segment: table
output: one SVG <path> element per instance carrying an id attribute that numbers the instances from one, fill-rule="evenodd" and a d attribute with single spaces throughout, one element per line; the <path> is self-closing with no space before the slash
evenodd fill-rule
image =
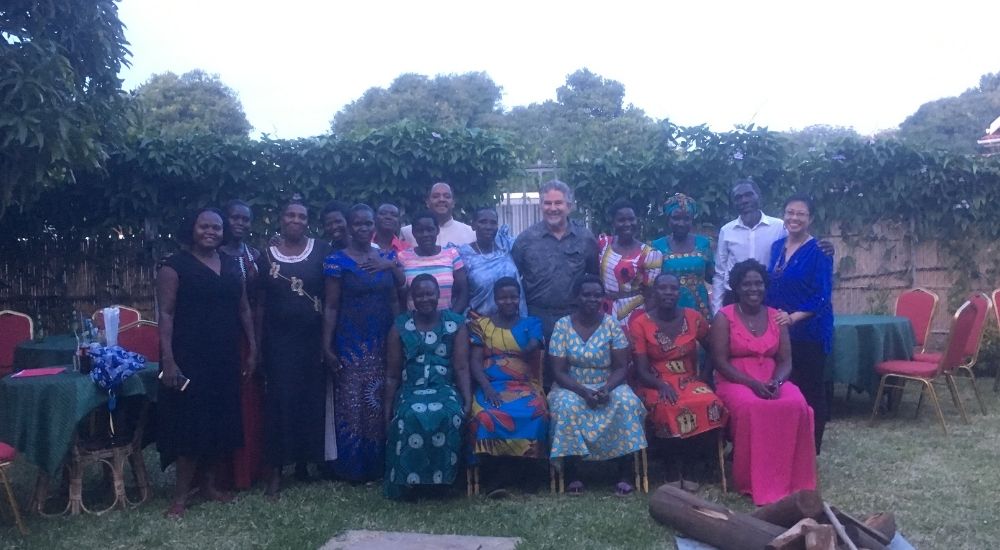
<path id="1" fill-rule="evenodd" d="M 877 315 L 837 315 L 834 319 L 834 332 L 833 353 L 828 357 L 826 378 L 828 382 L 847 384 L 857 390 L 866 391 L 873 395 L 877 389 L 879 378 L 875 371 L 875 366 L 880 362 L 888 360 L 911 360 L 916 342 L 910 320 L 904 317 Z"/>
<path id="2" fill-rule="evenodd" d="M 61 334 L 48 336 L 40 340 L 28 340 L 17 345 L 14 352 L 13 369 L 15 371 L 45 367 L 71 364 L 78 348 L 78 342 L 74 334 Z"/>
<path id="3" fill-rule="evenodd" d="M 0 440 L 12 446 L 27 460 L 38 466 L 42 472 L 50 476 L 57 474 L 73 443 L 77 425 L 90 411 L 107 402 L 109 396 L 90 377 L 68 369 L 61 374 L 23 378 L 8 376 L 0 379 Z M 145 368 L 125 380 L 118 392 L 119 397 L 144 395 L 152 401 L 156 400 L 158 385 L 158 363 L 147 363 Z"/>

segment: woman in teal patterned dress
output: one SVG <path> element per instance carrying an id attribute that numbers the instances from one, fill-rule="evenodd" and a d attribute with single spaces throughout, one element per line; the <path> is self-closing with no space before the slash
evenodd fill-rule
<path id="1" fill-rule="evenodd" d="M 686 307 L 697 310 L 705 317 L 711 319 L 712 315 L 708 288 L 714 276 L 714 259 L 709 238 L 704 236 L 691 234 L 693 221 L 699 212 L 699 204 L 684 194 L 676 193 L 663 204 L 663 212 L 667 219 L 669 234 L 652 241 L 651 246 L 663 254 L 661 273 L 670 273 L 677 276 L 681 284 L 681 293 L 677 304 L 678 308 Z"/>
<path id="2" fill-rule="evenodd" d="M 463 316 L 448 310 L 437 311 L 439 292 L 437 281 L 430 275 L 421 273 L 411 281 L 410 291 L 415 309 L 398 317 L 388 335 L 385 399 L 385 418 L 387 426 L 385 493 L 390 499 L 404 496 L 407 488 L 419 485 L 449 485 L 455 480 L 461 450 L 463 421 L 471 404 L 469 365 L 469 339 Z"/>
<path id="3" fill-rule="evenodd" d="M 570 493 L 581 493 L 583 485 L 574 475 L 574 461 L 563 463 L 563 457 L 581 458 L 590 461 L 601 461 L 623 457 L 647 447 L 643 424 L 646 411 L 642 403 L 626 383 L 629 357 L 629 343 L 616 320 L 601 311 L 605 293 L 600 277 L 588 274 L 579 278 L 573 288 L 578 301 L 577 311 L 556 321 L 549 349 L 555 383 L 548 397 L 551 416 L 551 457 L 571 481 L 567 488 Z M 618 460 L 620 480 L 615 491 L 620 495 L 631 493 L 633 488 L 628 482 L 629 462 Z"/>

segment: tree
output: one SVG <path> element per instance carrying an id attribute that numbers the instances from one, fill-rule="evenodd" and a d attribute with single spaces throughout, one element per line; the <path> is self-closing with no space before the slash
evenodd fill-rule
<path id="1" fill-rule="evenodd" d="M 439 75 L 433 78 L 417 74 L 403 74 L 396 78 L 388 88 L 373 87 L 334 116 L 330 128 L 336 135 L 345 135 L 354 132 L 364 132 L 388 126 L 403 120 L 408 120 L 419 125 L 448 130 L 470 128 L 488 128 L 496 125 L 502 113 L 500 106 L 502 90 L 485 72 L 472 72 L 458 75 Z"/>
<path id="2" fill-rule="evenodd" d="M 226 137 L 246 137 L 252 128 L 247 119 L 237 93 L 222 82 L 217 74 L 208 74 L 198 68 L 179 76 L 171 72 L 154 75 L 134 91 L 138 109 L 137 125 L 140 132 L 170 138 L 202 134 L 210 134 Z"/>
<path id="3" fill-rule="evenodd" d="M 976 140 L 982 136 L 990 123 L 1000 115 L 1000 73 L 992 73 L 981 77 L 979 86 L 968 90 L 956 97 L 944 98 L 925 103 L 901 124 L 897 136 L 902 140 L 918 148 L 947 150 L 958 153 L 970 154 L 978 151 Z"/>
<path id="4" fill-rule="evenodd" d="M 74 180 L 74 171 L 101 167 L 124 125 L 124 100 L 118 73 L 130 54 L 114 0 L 6 0 L 0 12 L 0 194 L 0 217 L 12 204 L 27 205 L 46 187 Z"/>
<path id="5" fill-rule="evenodd" d="M 837 144 L 844 140 L 861 140 L 861 135 L 851 127 L 820 125 L 811 125 L 798 130 L 793 130 L 783 134 L 788 140 L 791 153 L 807 153 L 817 151 L 823 151 L 835 149 Z"/>

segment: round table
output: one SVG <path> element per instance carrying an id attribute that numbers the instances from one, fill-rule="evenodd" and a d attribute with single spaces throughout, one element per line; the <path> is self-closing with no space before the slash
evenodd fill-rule
<path id="1" fill-rule="evenodd" d="M 14 352 L 13 371 L 53 366 L 72 364 L 74 356 L 78 347 L 78 341 L 74 334 L 60 334 L 48 336 L 40 340 L 28 340 L 17 345 Z"/>
<path id="2" fill-rule="evenodd" d="M 847 384 L 857 390 L 870 392 L 873 396 L 878 385 L 879 378 L 875 371 L 875 366 L 882 361 L 912 359 L 915 345 L 915 339 L 910 320 L 904 317 L 879 315 L 837 315 L 834 319 L 834 334 L 833 351 L 827 359 L 827 382 Z"/>

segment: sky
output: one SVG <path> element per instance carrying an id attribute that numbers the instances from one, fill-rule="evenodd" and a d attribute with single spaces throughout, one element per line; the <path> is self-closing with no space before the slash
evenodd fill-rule
<path id="1" fill-rule="evenodd" d="M 332 116 L 371 87 L 387 87 L 400 73 L 448 74 L 485 70 L 503 90 L 503 108 L 552 100 L 568 74 L 584 67 L 625 84 L 626 100 L 656 119 L 667 118 L 680 125 L 707 124 L 717 132 L 750 122 L 777 130 L 797 129 L 816 124 L 852 127 L 864 134 L 895 127 L 927 100 L 956 95 L 977 84 L 982 74 L 1000 71 L 1000 52 L 996 40 L 1000 22 L 1000 1 L 903 2 L 894 0 L 788 1 L 541 1 L 397 1 L 121 0 L 119 7 L 132 53 L 131 67 L 122 71 L 125 89 L 133 89 L 154 74 L 170 71 L 182 73 L 197 67 L 218 75 L 238 93 L 254 132 L 287 139 L 327 133 Z"/>

